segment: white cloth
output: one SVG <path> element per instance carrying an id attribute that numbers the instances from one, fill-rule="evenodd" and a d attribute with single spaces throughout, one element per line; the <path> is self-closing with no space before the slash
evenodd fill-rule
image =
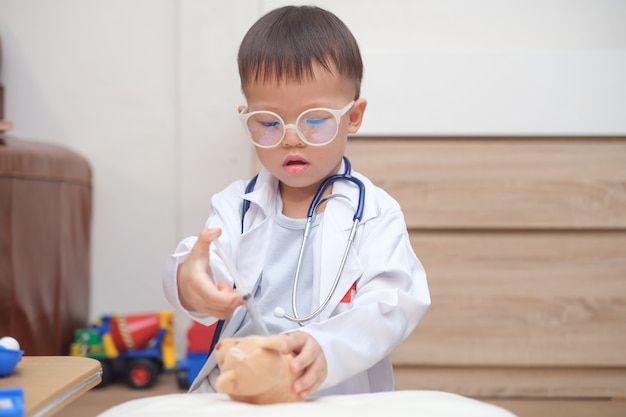
<path id="1" fill-rule="evenodd" d="M 430 305 L 430 297 L 424 269 L 412 249 L 400 205 L 384 191 L 356 172 L 352 176 L 359 178 L 366 186 L 363 216 L 341 278 L 327 308 L 316 318 L 301 329 L 316 339 L 323 349 L 327 362 L 328 374 L 318 393 L 322 395 L 389 391 L 393 390 L 393 373 L 389 355 L 414 329 Z M 276 203 L 279 190 L 278 182 L 267 170 L 261 170 L 254 191 L 245 195 L 246 180 L 235 182 L 212 198 L 212 213 L 206 223 L 206 227 L 221 227 L 223 231 L 220 241 L 236 264 L 238 270 L 248 288 L 255 288 L 263 270 L 269 244 L 268 239 L 276 219 Z M 349 198 L 333 198 L 327 204 L 320 227 L 311 245 L 314 263 L 313 301 L 319 306 L 326 298 L 338 270 L 352 224 L 358 193 L 357 187 L 349 181 L 336 181 L 331 192 Z M 169 258 L 163 281 L 165 294 L 170 303 L 201 323 L 208 325 L 217 321 L 214 317 L 184 310 L 178 298 L 176 275 L 178 264 L 185 259 L 196 238 L 188 238 L 180 243 L 175 253 Z M 209 392 L 213 390 L 206 377 L 216 366 L 216 359 L 211 354 L 191 387 L 191 391 Z M 231 337 L 238 328 L 246 310 L 240 306 L 225 323 L 221 337 Z M 216 254 L 211 252 L 211 268 L 216 279 L 227 279 L 229 275 Z M 244 196 L 252 203 L 245 217 L 244 234 L 241 233 L 241 204 Z M 340 302 L 356 281 L 357 289 L 350 302 Z"/>
<path id="2" fill-rule="evenodd" d="M 396 391 L 391 392 L 320 397 L 302 402 L 267 405 L 255 405 L 233 401 L 223 394 L 175 394 L 142 398 L 123 403 L 102 413 L 97 417 L 177 417 L 183 415 L 187 417 L 205 417 L 226 416 L 249 417 L 344 417 L 348 416 L 371 417 L 379 417 L 383 416 L 398 417 L 516 417 L 512 413 L 500 407 L 458 395 L 437 391 Z"/>

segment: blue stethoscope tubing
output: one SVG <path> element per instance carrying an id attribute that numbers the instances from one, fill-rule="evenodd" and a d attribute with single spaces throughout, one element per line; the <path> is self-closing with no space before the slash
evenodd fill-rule
<path id="1" fill-rule="evenodd" d="M 275 316 L 281 318 L 297 323 L 301 326 L 306 322 L 311 320 L 318 316 L 328 305 L 332 296 L 335 292 L 347 260 L 348 255 L 353 243 L 357 228 L 362 218 L 364 206 L 365 192 L 365 187 L 362 181 L 357 178 L 352 176 L 351 164 L 348 158 L 343 156 L 345 169 L 343 174 L 336 174 L 326 179 L 321 185 L 312 200 L 307 213 L 307 220 L 304 231 L 296 269 L 292 291 L 292 304 L 293 316 L 288 315 L 282 308 L 277 307 L 274 312 Z M 338 194 L 331 194 L 325 197 L 323 195 L 326 189 L 337 181 L 349 181 L 355 184 L 359 190 L 359 196 L 357 206 L 353 218 L 353 223 L 337 274 L 330 290 L 325 299 L 317 309 L 309 315 L 305 317 L 300 317 L 297 310 L 296 299 L 297 301 L 297 289 L 302 261 L 304 252 L 317 207 L 324 202 L 332 198 L 339 197 L 348 199 L 348 197 Z"/>

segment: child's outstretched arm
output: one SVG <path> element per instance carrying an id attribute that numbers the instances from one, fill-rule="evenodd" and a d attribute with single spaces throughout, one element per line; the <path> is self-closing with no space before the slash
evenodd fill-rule
<path id="1" fill-rule="evenodd" d="M 210 259 L 209 250 L 211 241 L 221 235 L 221 229 L 203 229 L 185 261 L 178 266 L 177 277 L 178 295 L 183 307 L 188 310 L 206 313 L 219 319 L 224 319 L 231 315 L 234 310 L 243 303 L 241 296 L 234 290 L 230 284 L 224 281 L 219 281 L 216 285 L 210 274 Z"/>

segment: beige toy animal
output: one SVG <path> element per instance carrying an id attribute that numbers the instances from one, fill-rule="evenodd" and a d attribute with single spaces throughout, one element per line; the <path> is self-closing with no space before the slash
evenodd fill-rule
<path id="1" fill-rule="evenodd" d="M 280 353 L 285 346 L 283 339 L 279 336 L 249 336 L 241 338 L 230 338 L 220 341 L 216 347 L 216 356 L 221 373 L 217 380 L 217 390 L 228 395 L 233 400 L 255 404 L 267 404 L 302 401 L 302 398 L 292 391 L 291 387 L 294 380 L 301 374 L 293 374 L 287 366 L 294 355 Z"/>

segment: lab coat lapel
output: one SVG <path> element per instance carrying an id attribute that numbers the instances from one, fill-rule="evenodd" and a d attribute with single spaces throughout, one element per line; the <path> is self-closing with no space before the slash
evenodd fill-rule
<path id="1" fill-rule="evenodd" d="M 237 265 L 238 270 L 248 290 L 255 288 L 261 275 L 269 244 L 267 237 L 269 232 L 267 225 L 269 225 L 269 221 L 264 221 L 263 225 L 252 230 L 241 237 L 239 252 L 241 254 L 250 254 L 246 256 L 238 256 Z"/>
<path id="2" fill-rule="evenodd" d="M 239 306 L 235 311 L 228 320 L 222 331 L 220 338 L 222 339 L 232 337 L 237 330 L 240 326 L 245 316 L 246 312 L 246 306 Z"/>
<path id="3" fill-rule="evenodd" d="M 358 188 L 347 181 L 337 181 L 333 187 L 333 193 L 347 196 L 350 201 L 340 197 L 329 200 L 322 223 L 321 233 L 315 237 L 321 239 L 321 246 L 318 241 L 315 246 L 319 250 L 319 259 L 316 259 L 315 266 L 320 269 L 318 275 L 316 271 L 318 291 L 316 293 L 318 300 L 316 308 L 323 303 L 330 292 L 334 281 L 341 265 L 341 261 L 344 253 L 353 221 L 352 222 L 358 199 Z M 327 319 L 354 283 L 362 274 L 362 268 L 353 246 L 347 258 L 341 277 L 328 305 L 320 314 L 319 320 Z"/>
<path id="4" fill-rule="evenodd" d="M 235 332 L 239 327 L 245 316 L 245 306 L 240 306 L 226 322 L 219 339 L 229 338 L 233 336 Z M 207 359 L 192 384 L 189 391 L 191 392 L 199 388 L 205 381 L 205 380 L 217 365 L 217 359 L 214 350 Z"/>
<path id="5" fill-rule="evenodd" d="M 241 237 L 239 247 L 239 254 L 250 254 L 247 256 L 237 256 L 237 267 L 248 289 L 256 288 L 263 269 L 269 243 L 268 237 L 271 233 L 271 229 L 275 216 L 277 192 L 277 183 L 264 169 L 259 175 L 254 191 L 244 196 L 251 201 L 250 207 L 244 218 L 245 222 L 244 231 Z"/>
<path id="6" fill-rule="evenodd" d="M 245 195 L 252 203 L 245 217 L 245 227 L 240 239 L 239 250 L 236 256 L 236 266 L 247 289 L 252 290 L 258 285 L 268 247 L 268 241 L 265 237 L 269 232 L 271 217 L 275 215 L 275 203 L 276 193 L 271 180 L 261 172 L 254 191 Z M 232 337 L 240 326 L 246 314 L 246 306 L 239 306 L 225 324 L 219 339 Z M 208 358 L 191 388 L 192 391 L 198 388 L 216 365 L 216 357 L 214 353 Z M 238 255 L 242 253 L 254 254 L 246 257 Z"/>

